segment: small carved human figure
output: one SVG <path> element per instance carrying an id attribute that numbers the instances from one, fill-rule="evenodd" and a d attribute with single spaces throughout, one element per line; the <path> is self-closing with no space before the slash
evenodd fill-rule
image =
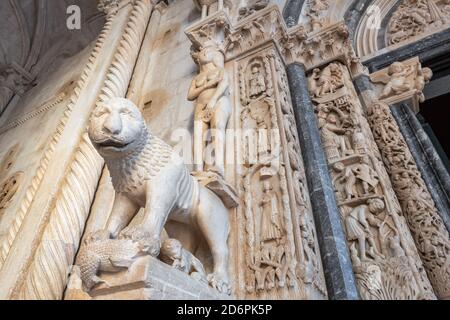
<path id="1" fill-rule="evenodd" d="M 338 117 L 333 113 L 329 113 L 326 119 L 321 119 L 321 123 L 319 124 L 321 127 L 321 136 L 323 144 L 328 156 L 332 158 L 331 160 L 348 155 L 352 151 L 347 149 L 346 137 L 347 129 L 342 126 L 338 123 Z"/>
<path id="2" fill-rule="evenodd" d="M 414 71 L 414 69 L 407 66 L 400 62 L 395 62 L 388 68 L 388 72 L 389 80 L 387 81 L 382 81 L 386 83 L 386 84 L 380 97 L 380 99 L 384 99 L 392 96 L 393 95 L 397 95 L 403 93 L 412 89 L 412 84 L 408 82 L 408 78 Z"/>
<path id="3" fill-rule="evenodd" d="M 250 96 L 251 98 L 255 98 L 259 96 L 266 91 L 266 86 L 264 77 L 262 73 L 261 74 L 260 66 L 258 65 L 254 65 L 251 69 L 251 73 L 249 79 L 249 86 Z"/>
<path id="4" fill-rule="evenodd" d="M 347 238 L 350 242 L 355 240 L 358 242 L 359 254 L 361 261 L 367 260 L 367 254 L 374 259 L 381 257 L 381 255 L 378 251 L 372 231 L 370 230 L 370 226 L 376 227 L 380 227 L 382 221 L 375 216 L 384 211 L 385 207 L 384 201 L 377 199 L 371 199 L 367 201 L 367 203 L 356 207 L 349 213 L 345 219 L 345 223 L 347 232 Z M 368 250 L 366 250 L 366 241 L 368 244 Z"/>
<path id="5" fill-rule="evenodd" d="M 196 55 L 196 59 L 200 68 L 199 73 L 193 80 L 189 90 L 188 97 L 189 101 L 195 101 L 194 145 L 194 154 L 195 170 L 200 172 L 206 169 L 214 171 L 222 176 L 224 175 L 225 148 L 225 137 L 226 129 L 231 113 L 231 104 L 229 96 L 229 81 L 228 76 L 224 68 L 224 54 L 214 45 L 210 44 L 201 49 Z M 214 165 L 210 164 L 205 165 L 204 152 L 206 145 L 206 134 L 211 128 L 214 139 Z"/>
<path id="6" fill-rule="evenodd" d="M 368 195 L 375 189 L 379 182 L 378 176 L 374 170 L 369 166 L 370 162 L 367 156 L 364 156 L 361 160 L 361 162 L 352 166 L 352 170 L 357 180 L 361 183 L 364 197 Z"/>
<path id="7" fill-rule="evenodd" d="M 333 91 L 333 80 L 330 66 L 322 70 L 322 71 L 319 76 L 318 81 L 318 85 L 320 88 L 319 96 L 322 96 L 326 94 L 334 92 Z"/>
<path id="8" fill-rule="evenodd" d="M 426 84 L 430 81 L 433 76 L 433 71 L 429 68 L 420 68 L 420 69 L 417 76 L 416 81 L 415 87 L 418 92 L 419 96 L 419 102 L 422 103 L 425 101 L 425 97 L 423 91 L 425 87 Z"/>
<path id="9" fill-rule="evenodd" d="M 266 180 L 263 184 L 263 195 L 260 204 L 262 214 L 261 223 L 261 241 L 277 240 L 282 238 L 282 226 L 280 214 L 277 194 L 273 191 L 273 187 L 270 181 Z"/>
<path id="10" fill-rule="evenodd" d="M 331 63 L 318 74 L 317 75 L 317 71 L 313 71 L 313 79 L 318 76 L 317 84 L 317 88 L 316 92 L 318 97 L 324 96 L 324 95 L 336 92 L 337 89 L 341 88 L 344 84 L 343 74 L 339 64 L 335 63 Z"/>
<path id="11" fill-rule="evenodd" d="M 318 82 L 320 76 L 321 70 L 317 68 L 315 68 L 312 73 L 310 77 L 308 79 L 309 90 L 313 97 L 319 97 L 320 95 L 321 88 L 319 87 Z"/>
<path id="12" fill-rule="evenodd" d="M 131 239 L 135 241 L 145 241 L 147 255 L 159 256 L 163 229 L 168 219 L 182 223 L 202 233 L 208 243 L 214 262 L 213 273 L 209 275 L 210 285 L 223 293 L 229 293 L 228 264 L 228 249 L 227 242 L 229 231 L 229 213 L 219 197 L 192 177 L 181 159 L 170 146 L 150 133 L 139 110 L 131 101 L 121 98 L 113 98 L 105 103 L 99 104 L 91 115 L 88 132 L 93 145 L 104 159 L 110 173 L 115 192 L 114 204 L 105 229 L 97 232 L 102 239 Z M 139 223 L 132 225 L 130 223 L 142 207 L 144 211 Z"/>
<path id="13" fill-rule="evenodd" d="M 205 271 L 202 263 L 191 253 L 183 248 L 181 244 L 178 240 L 174 239 L 168 239 L 163 242 L 161 249 L 161 256 L 163 261 L 167 263 L 172 265 L 176 269 L 188 274 L 195 279 L 201 282 L 208 283 Z"/>
<path id="14" fill-rule="evenodd" d="M 337 190 L 339 194 L 344 200 L 348 201 L 357 196 L 355 189 L 356 178 L 351 166 L 345 166 L 342 162 L 338 162 L 334 164 L 333 168 L 338 174 L 333 180 L 333 184 L 335 185 Z"/>

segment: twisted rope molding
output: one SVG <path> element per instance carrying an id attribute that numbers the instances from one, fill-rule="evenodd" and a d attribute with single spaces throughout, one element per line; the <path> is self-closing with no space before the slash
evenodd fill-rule
<path id="1" fill-rule="evenodd" d="M 86 88 L 87 81 L 93 72 L 95 63 L 100 52 L 103 47 L 107 35 L 111 29 L 115 14 L 108 17 L 104 26 L 88 59 L 88 61 L 75 87 L 74 92 L 71 96 L 62 117 L 59 122 L 45 151 L 41 159 L 36 173 L 31 182 L 21 203 L 20 208 L 9 230 L 5 241 L 1 244 L 0 253 L 0 269 L 2 268 L 17 235 L 28 212 L 34 197 L 41 183 L 60 138 L 75 104 L 78 100 L 81 92 Z"/>
<path id="2" fill-rule="evenodd" d="M 29 269 L 25 280 L 18 294 L 18 299 L 61 299 L 67 282 L 69 268 L 74 261 L 83 230 L 103 167 L 103 161 L 98 155 L 84 132 L 74 158 L 59 194 L 60 194 L 51 213 L 49 222 L 45 230 L 34 260 Z M 113 97 L 125 97 L 140 50 L 153 7 L 148 0 L 135 1 L 126 26 L 112 63 L 107 73 L 104 87 L 101 89 L 97 104 L 104 102 Z"/>

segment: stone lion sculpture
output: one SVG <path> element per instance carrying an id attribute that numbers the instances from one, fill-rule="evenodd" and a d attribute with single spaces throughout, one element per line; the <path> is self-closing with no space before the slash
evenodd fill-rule
<path id="1" fill-rule="evenodd" d="M 180 156 L 175 153 L 169 145 L 150 133 L 139 110 L 131 101 L 121 98 L 114 98 L 96 107 L 91 116 L 88 131 L 90 139 L 109 169 L 115 191 L 115 198 L 113 208 L 105 229 L 95 232 L 104 239 L 129 239 L 145 243 L 147 253 L 155 257 L 159 255 L 161 247 L 161 234 L 168 219 L 191 225 L 202 233 L 207 242 L 213 257 L 213 273 L 208 276 L 209 284 L 222 293 L 229 293 L 228 262 L 228 248 L 229 222 L 228 211 L 218 196 L 205 187 L 201 186 L 195 178 L 191 176 Z M 129 224 L 141 208 L 145 208 L 142 218 L 138 223 Z"/>

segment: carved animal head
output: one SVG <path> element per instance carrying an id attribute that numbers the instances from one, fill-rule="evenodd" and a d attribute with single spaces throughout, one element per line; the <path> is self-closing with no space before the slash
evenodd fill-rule
<path id="1" fill-rule="evenodd" d="M 90 139 L 97 150 L 105 159 L 124 157 L 133 152 L 145 143 L 148 132 L 142 116 L 139 110 L 135 104 L 128 100 L 123 98 L 114 98 L 106 102 L 101 104 L 96 107 L 91 115 L 88 132 Z"/>
<path id="2" fill-rule="evenodd" d="M 429 82 L 433 76 L 433 73 L 431 69 L 429 68 L 424 68 L 423 67 L 422 72 L 424 79 L 425 82 Z"/>
<path id="3" fill-rule="evenodd" d="M 181 244 L 178 240 L 174 239 L 169 239 L 165 241 L 164 241 L 161 248 L 161 253 L 167 257 L 173 260 L 176 260 L 181 259 L 182 251 L 183 248 Z"/>

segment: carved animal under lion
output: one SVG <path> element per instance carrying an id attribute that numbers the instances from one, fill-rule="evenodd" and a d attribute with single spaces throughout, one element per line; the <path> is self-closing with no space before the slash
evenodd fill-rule
<path id="1" fill-rule="evenodd" d="M 105 161 L 110 172 L 116 195 L 113 208 L 105 229 L 97 231 L 94 238 L 109 241 L 113 239 L 130 239 L 140 243 L 147 254 L 156 257 L 161 253 L 161 235 L 167 220 L 173 220 L 198 228 L 206 240 L 213 258 L 213 273 L 208 275 L 208 283 L 220 292 L 230 294 L 228 271 L 228 246 L 229 222 L 228 211 L 218 196 L 205 187 L 201 186 L 195 178 L 191 176 L 181 158 L 174 152 L 170 146 L 150 133 L 139 110 L 131 101 L 121 98 L 114 98 L 107 102 L 96 107 L 90 119 L 89 136 L 94 146 Z M 142 218 L 138 223 L 129 224 L 141 208 L 145 208 Z"/>

